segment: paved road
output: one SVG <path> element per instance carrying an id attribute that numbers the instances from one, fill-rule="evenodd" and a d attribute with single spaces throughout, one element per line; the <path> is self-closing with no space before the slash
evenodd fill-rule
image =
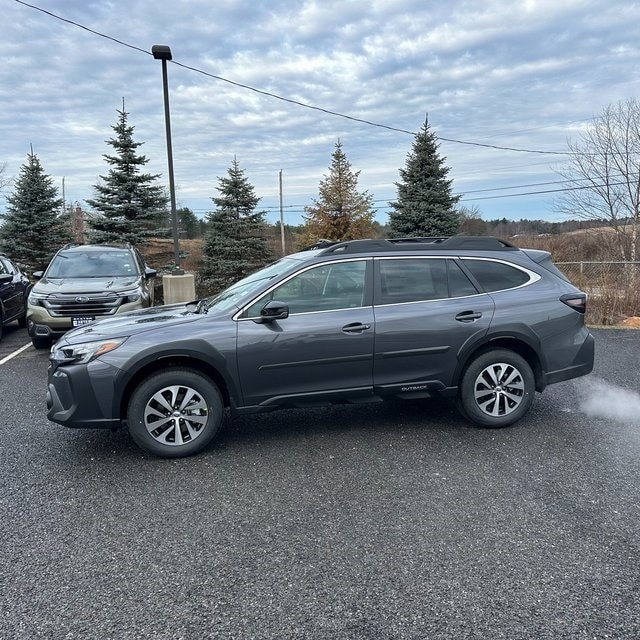
<path id="1" fill-rule="evenodd" d="M 217 444 L 199 457 L 172 461 L 155 459 L 138 450 L 125 432 L 72 431 L 47 423 L 43 410 L 47 355 L 29 348 L 0 366 L 1 427 L 0 436 L 0 638 L 163 639 L 460 639 L 639 639 L 640 633 L 640 331 L 597 330 L 597 371 L 579 383 L 563 383 L 538 396 L 531 416 L 512 429 L 494 431 L 471 428 L 445 402 L 406 402 L 365 407 L 286 411 L 229 422 Z M 27 340 L 17 327 L 0 342 L 0 361 Z"/>

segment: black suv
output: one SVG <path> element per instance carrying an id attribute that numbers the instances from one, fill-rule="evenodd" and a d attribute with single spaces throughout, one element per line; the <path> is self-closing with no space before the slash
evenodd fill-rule
<path id="1" fill-rule="evenodd" d="M 105 320 L 70 331 L 51 350 L 47 399 L 49 420 L 68 426 L 115 428 L 125 422 L 135 442 L 156 455 L 171 457 L 196 453 L 208 445 L 220 427 L 225 405 L 235 414 L 330 403 L 376 402 L 387 397 L 424 398 L 437 394 L 456 399 L 462 414 L 481 427 L 506 427 L 526 415 L 535 395 L 549 384 L 588 374 L 593 367 L 594 341 L 584 322 L 586 295 L 574 287 L 553 264 L 547 251 L 520 249 L 493 237 L 451 237 L 345 241 L 287 256 L 244 279 L 214 297 L 187 304 L 153 308 Z"/>
<path id="2" fill-rule="evenodd" d="M 156 274 L 155 270 L 148 267 L 139 251 L 130 245 L 99 245 L 69 244 L 57 252 L 44 272 L 38 271 L 33 274 L 37 280 L 28 297 L 27 326 L 34 348 L 50 348 L 52 342 L 73 327 L 89 323 L 99 318 L 147 307 L 153 305 L 153 287 L 150 281 Z"/>
<path id="3" fill-rule="evenodd" d="M 26 322 L 27 296 L 30 284 L 28 277 L 23 273 L 16 263 L 3 254 L 0 254 L 0 340 L 3 332 L 3 327 L 16 319 L 21 327 L 26 327 Z"/>

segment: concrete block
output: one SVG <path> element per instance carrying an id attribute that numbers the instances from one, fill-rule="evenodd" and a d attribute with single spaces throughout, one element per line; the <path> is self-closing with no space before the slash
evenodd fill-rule
<path id="1" fill-rule="evenodd" d="M 186 273 L 181 275 L 166 274 L 162 276 L 164 304 L 171 304 L 181 302 L 188 302 L 196 299 L 195 289 L 195 275 Z"/>

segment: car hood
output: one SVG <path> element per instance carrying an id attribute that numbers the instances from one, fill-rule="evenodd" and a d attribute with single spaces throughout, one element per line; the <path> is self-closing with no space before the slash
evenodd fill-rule
<path id="1" fill-rule="evenodd" d="M 70 330 L 60 339 L 71 344 L 118 337 L 127 337 L 164 326 L 168 326 L 189 323 L 201 320 L 207 316 L 193 313 L 187 310 L 185 303 L 176 304 L 153 307 L 121 314 L 99 320 L 90 324 Z"/>
<path id="2" fill-rule="evenodd" d="M 39 294 L 51 294 L 55 293 L 64 294 L 83 294 L 96 292 L 115 291 L 130 289 L 139 285 L 140 277 L 133 275 L 134 276 L 114 277 L 57 278 L 42 278 L 34 285 L 33 290 Z"/>

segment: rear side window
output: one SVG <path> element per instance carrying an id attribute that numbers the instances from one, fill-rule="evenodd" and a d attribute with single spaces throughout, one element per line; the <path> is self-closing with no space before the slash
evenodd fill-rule
<path id="1" fill-rule="evenodd" d="M 464 259 L 463 264 L 471 273 L 486 292 L 498 291 L 517 287 L 525 284 L 531 280 L 529 273 L 508 264 L 491 260 Z"/>
<path id="2" fill-rule="evenodd" d="M 384 259 L 379 261 L 379 304 L 392 304 L 448 298 L 447 273 L 446 261 L 442 259 Z"/>

